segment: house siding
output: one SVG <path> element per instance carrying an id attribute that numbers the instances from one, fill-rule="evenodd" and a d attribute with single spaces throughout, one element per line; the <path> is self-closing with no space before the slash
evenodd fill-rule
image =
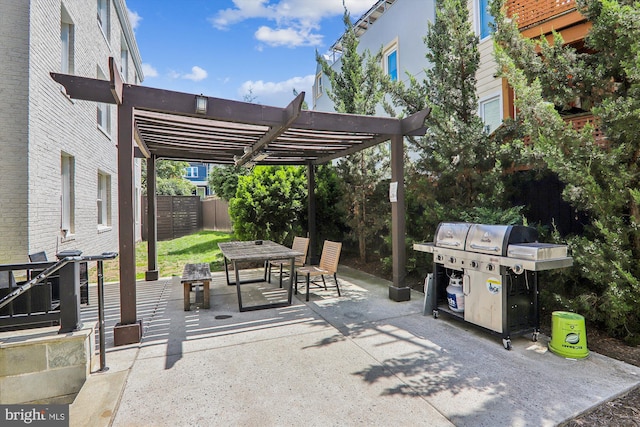
<path id="1" fill-rule="evenodd" d="M 425 56 L 426 48 L 423 39 L 427 34 L 429 22 L 433 22 L 435 18 L 435 3 L 431 0 L 417 2 L 410 0 L 396 0 L 359 38 L 358 52 L 363 52 L 368 49 L 372 55 L 397 40 L 398 48 L 398 79 L 406 83 L 408 82 L 407 72 L 416 77 L 419 82 L 424 78 L 424 69 L 431 67 Z M 314 99 L 314 110 L 331 112 L 335 111 L 333 103 L 325 93 L 332 87 L 326 75 L 322 75 L 322 83 L 324 90 L 322 95 Z M 332 66 L 335 70 L 340 70 L 341 62 L 339 58 Z M 377 110 L 377 115 L 387 115 L 381 107 Z M 316 70 L 316 74 L 321 73 L 319 66 Z M 316 93 L 315 85 L 312 93 Z"/>
<path id="2" fill-rule="evenodd" d="M 480 100 L 497 94 L 502 92 L 502 79 L 495 77 L 497 70 L 497 66 L 493 52 L 493 40 L 491 37 L 480 42 L 478 49 L 480 57 L 480 61 L 478 69 L 476 73 L 477 86 L 477 95 Z"/>
<path id="3" fill-rule="evenodd" d="M 13 213 L 9 220 L 4 214 L 0 225 L 2 234 L 11 233 L 11 243 L 4 239 L 0 242 L 0 262 L 23 262 L 29 253 L 45 250 L 51 260 L 57 252 L 68 249 L 79 249 L 86 255 L 118 250 L 117 169 L 117 112 L 115 106 L 110 106 L 111 112 L 110 137 L 98 128 L 96 120 L 96 102 L 69 99 L 49 72 L 60 72 L 62 44 L 60 38 L 61 6 L 65 8 L 74 23 L 74 74 L 96 79 L 99 66 L 105 76 L 109 76 L 108 59 L 111 55 L 119 63 L 122 31 L 114 3 L 110 2 L 110 37 L 106 40 L 96 20 L 96 0 L 37 0 L 17 2 L 2 0 L 1 16 L 5 16 L 5 10 L 15 14 L 17 9 L 27 9 L 21 13 L 21 27 L 26 33 L 12 42 L 17 53 L 8 66 L 19 76 L 24 73 L 25 80 L 20 84 L 9 84 L 8 90 L 15 95 L 10 99 L 22 99 L 22 106 L 1 114 L 0 123 L 12 122 L 15 126 L 16 148 L 13 161 L 4 156 L 0 159 L 3 196 L 5 192 L 13 198 L 11 204 L 2 196 L 0 211 Z M 66 237 L 61 231 L 61 158 L 62 152 L 74 157 L 74 230 L 72 235 Z M 109 228 L 99 228 L 97 222 L 97 202 L 98 172 L 109 174 L 111 178 L 111 223 Z M 19 112 L 25 116 L 18 125 L 9 113 Z M 126 80 L 134 81 L 136 68 L 131 65 Z M 3 31 L 0 46 L 10 39 Z M 10 190 L 5 189 L 4 181 L 12 181 Z M 21 207 L 19 212 L 14 211 L 15 206 Z M 7 141 L 2 141 L 3 151 Z M 8 173 L 7 166 L 13 169 Z"/>

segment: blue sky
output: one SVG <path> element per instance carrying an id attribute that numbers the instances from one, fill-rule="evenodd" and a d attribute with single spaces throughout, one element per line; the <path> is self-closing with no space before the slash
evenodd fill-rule
<path id="1" fill-rule="evenodd" d="M 344 11 L 342 0 L 126 0 L 141 56 L 145 78 L 142 85 L 236 100 L 246 100 L 248 95 L 255 103 L 285 107 L 293 98 L 293 88 L 300 92 L 305 91 L 309 103 L 316 68 L 315 51 L 325 53 L 344 31 L 342 16 Z M 359 19 L 377 0 L 346 0 L 345 4 L 353 20 Z"/>

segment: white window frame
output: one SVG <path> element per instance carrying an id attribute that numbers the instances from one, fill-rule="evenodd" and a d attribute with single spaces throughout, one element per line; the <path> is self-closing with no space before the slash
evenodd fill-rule
<path id="1" fill-rule="evenodd" d="M 61 226 L 60 226 L 63 237 L 67 237 L 73 234 L 75 230 L 75 217 L 74 213 L 75 207 L 75 161 L 74 157 L 63 152 L 61 155 Z"/>
<path id="2" fill-rule="evenodd" d="M 388 66 L 389 56 L 395 52 L 396 66 L 396 76 L 394 81 L 398 81 L 400 78 L 400 63 L 398 42 L 398 38 L 396 38 L 388 44 L 383 49 L 383 69 L 385 74 L 389 76 L 390 71 Z"/>
<path id="3" fill-rule="evenodd" d="M 479 100 L 478 105 L 478 114 L 481 119 L 483 123 L 487 124 L 486 117 L 486 106 L 493 102 L 497 102 L 498 108 L 499 121 L 494 128 L 491 128 L 491 124 L 485 125 L 484 131 L 489 134 L 502 124 L 504 118 L 503 116 L 502 93 L 497 93 L 485 97 Z"/>
<path id="4" fill-rule="evenodd" d="M 124 82 L 128 82 L 129 60 L 129 51 L 125 41 L 124 33 L 122 36 L 121 53 L 121 57 L 120 70 L 121 76 Z"/>
<path id="5" fill-rule="evenodd" d="M 74 30 L 75 30 L 73 22 L 67 11 L 61 6 L 61 45 L 62 43 L 61 52 L 61 73 L 68 74 L 74 74 Z"/>
<path id="6" fill-rule="evenodd" d="M 481 16 L 482 0 L 474 0 L 473 4 L 475 9 L 474 14 L 476 33 L 481 41 L 483 41 L 490 38 L 492 35 L 491 33 L 485 36 L 482 36 L 482 21 Z M 486 5 L 488 8 L 490 0 L 486 0 Z"/>
<path id="7" fill-rule="evenodd" d="M 111 135 L 111 108 L 110 104 L 98 102 L 96 105 L 96 119 L 97 127 L 106 135 L 110 137 Z M 102 71 L 98 65 L 97 70 L 97 79 L 107 80 L 105 75 Z"/>
<path id="8" fill-rule="evenodd" d="M 112 219 L 111 212 L 111 175 L 99 171 L 98 174 L 97 199 L 97 222 L 98 228 L 110 228 Z"/>
<path id="9" fill-rule="evenodd" d="M 97 23 L 108 42 L 110 33 L 110 0 L 97 0 Z"/>
<path id="10" fill-rule="evenodd" d="M 322 73 L 318 73 L 316 76 L 315 83 L 315 98 L 319 98 L 323 93 L 323 88 Z"/>
<path id="11" fill-rule="evenodd" d="M 196 166 L 190 166 L 185 168 L 185 173 L 184 177 L 187 178 L 198 178 L 198 167 Z"/>

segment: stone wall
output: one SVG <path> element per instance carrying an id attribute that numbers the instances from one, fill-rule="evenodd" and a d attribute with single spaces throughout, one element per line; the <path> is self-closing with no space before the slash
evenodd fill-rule
<path id="1" fill-rule="evenodd" d="M 76 332 L 65 334 L 58 334 L 59 327 L 42 328 L 12 332 L 0 333 L 0 404 L 14 404 L 44 401 L 49 399 L 72 395 L 79 392 L 90 373 L 95 354 L 95 321 L 84 325 L 83 329 Z"/>

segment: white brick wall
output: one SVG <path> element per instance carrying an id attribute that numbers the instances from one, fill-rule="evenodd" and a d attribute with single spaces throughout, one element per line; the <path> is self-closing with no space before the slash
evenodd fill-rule
<path id="1" fill-rule="evenodd" d="M 87 255 L 118 250 L 117 169 L 117 112 L 115 106 L 111 106 L 111 122 L 110 137 L 98 129 L 96 119 L 96 103 L 69 99 L 50 76 L 50 72 L 59 72 L 61 67 L 60 14 L 63 5 L 74 23 L 74 74 L 96 79 L 98 65 L 105 75 L 109 76 L 108 59 L 110 55 L 120 62 L 121 29 L 113 2 L 110 5 L 110 31 L 107 39 L 96 21 L 96 0 L 43 0 L 19 1 L 1 0 L 0 19 L 5 20 L 5 9 L 19 15 L 14 20 L 18 29 L 11 31 L 0 30 L 0 45 L 4 51 L 7 40 L 13 44 L 6 49 L 19 52 L 7 67 L 16 75 L 16 83 L 12 84 L 1 78 L 1 85 L 6 84 L 13 95 L 11 99 L 22 99 L 21 108 L 1 109 L 0 125 L 8 121 L 15 125 L 15 135 L 9 136 L 16 146 L 12 162 L 4 154 L 0 160 L 2 184 L 0 188 L 0 233 L 5 234 L 6 230 L 15 230 L 12 243 L 0 238 L 0 263 L 26 260 L 28 253 L 45 250 L 51 260 L 56 252 L 67 249 L 80 249 Z M 63 152 L 74 157 L 75 163 L 75 185 L 74 234 L 66 237 L 61 234 L 61 156 Z M 111 175 L 111 229 L 99 229 L 97 222 L 98 171 Z M 24 115 L 22 122 L 6 113 L 17 113 Z M 128 78 L 133 81 L 135 69 L 131 64 Z M 5 212 L 14 212 L 12 217 L 5 216 Z M 7 163 L 13 172 L 7 174 Z M 23 206 L 19 213 L 14 206 Z M 6 70 L 0 67 L 3 77 Z"/>
<path id="2" fill-rule="evenodd" d="M 26 254 L 28 242 L 26 238 L 28 226 L 27 199 L 28 188 L 27 184 L 28 168 L 27 148 L 28 136 L 28 60 L 28 43 L 29 3 L 0 0 L 0 154 L 0 235 L 0 263 L 24 260 L 16 254 Z"/>

